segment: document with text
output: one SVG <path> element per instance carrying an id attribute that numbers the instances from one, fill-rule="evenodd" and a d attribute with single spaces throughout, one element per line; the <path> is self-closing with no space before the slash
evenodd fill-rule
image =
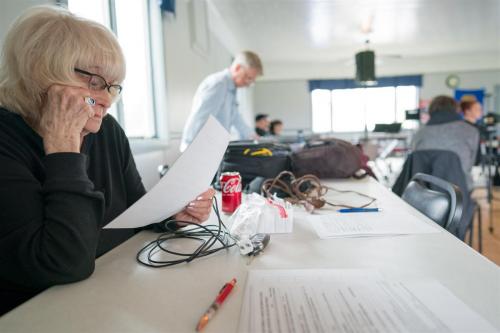
<path id="1" fill-rule="evenodd" d="M 405 212 L 383 211 L 379 212 L 351 213 L 335 213 L 319 215 L 310 215 L 305 218 L 311 223 L 319 238 L 323 239 L 345 237 L 391 236 L 396 235 L 431 233 L 437 233 L 441 231 L 438 225 L 431 225 L 420 220 L 416 217 Z"/>
<path id="2" fill-rule="evenodd" d="M 200 194 L 208 189 L 221 161 L 229 142 L 230 136 L 226 129 L 211 115 L 207 121 L 193 141 L 171 167 L 159 183 L 148 192 L 139 200 L 106 226 L 103 228 L 137 228 L 161 221 L 180 211 Z"/>
<path id="3" fill-rule="evenodd" d="M 261 270 L 249 271 L 238 329 L 240 333 L 260 333 L 294 332 L 298 333 L 333 332 L 386 332 L 497 332 L 494 327 L 472 310 L 437 281 L 430 279 L 406 280 L 406 281 L 387 279 L 376 271 L 366 270 L 337 270 L 320 269 L 316 270 Z"/>

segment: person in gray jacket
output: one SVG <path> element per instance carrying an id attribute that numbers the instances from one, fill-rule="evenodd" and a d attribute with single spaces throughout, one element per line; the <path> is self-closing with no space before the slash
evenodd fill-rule
<path id="1" fill-rule="evenodd" d="M 426 125 L 416 132 L 413 138 L 412 145 L 412 150 L 427 150 L 432 149 L 445 150 L 454 152 L 459 156 L 464 173 L 466 178 L 469 191 L 473 188 L 471 170 L 476 158 L 478 148 L 479 136 L 479 132 L 476 128 L 465 123 L 458 112 L 457 102 L 451 97 L 442 95 L 434 98 L 431 102 L 429 109 L 430 119 Z"/>

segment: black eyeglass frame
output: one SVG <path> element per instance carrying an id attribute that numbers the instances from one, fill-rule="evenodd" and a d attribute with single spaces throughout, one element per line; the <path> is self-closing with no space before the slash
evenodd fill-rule
<path id="1" fill-rule="evenodd" d="M 103 81 L 105 85 L 98 90 L 102 90 L 106 89 L 113 96 L 120 96 L 122 89 L 123 89 L 121 85 L 116 85 L 118 84 L 111 85 L 101 76 L 97 74 L 91 73 L 77 68 L 73 68 L 75 72 L 89 76 L 89 80 L 88 82 L 90 91 L 91 90 L 97 90 L 91 88 L 90 83 L 92 81 L 92 77 L 94 76 L 99 78 Z M 117 94 L 113 94 L 111 90 L 111 88 L 115 88 L 117 90 Z"/>

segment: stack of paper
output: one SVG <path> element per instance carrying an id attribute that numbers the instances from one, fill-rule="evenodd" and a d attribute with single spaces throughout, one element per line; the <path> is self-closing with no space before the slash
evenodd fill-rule
<path id="1" fill-rule="evenodd" d="M 407 280 L 398 280 L 386 279 L 376 271 L 358 270 L 267 270 L 263 271 L 249 271 L 239 325 L 239 332 L 265 333 L 280 332 L 350 332 L 382 332 L 386 333 L 397 332 L 496 332 L 495 328 L 467 306 L 437 281 L 431 279 Z"/>
<path id="2" fill-rule="evenodd" d="M 319 237 L 323 239 L 343 237 L 391 236 L 409 234 L 432 233 L 436 233 L 441 231 L 439 225 L 432 226 L 405 212 L 383 211 L 379 212 L 359 213 L 335 213 L 323 215 L 309 215 L 306 219 L 311 223 Z"/>

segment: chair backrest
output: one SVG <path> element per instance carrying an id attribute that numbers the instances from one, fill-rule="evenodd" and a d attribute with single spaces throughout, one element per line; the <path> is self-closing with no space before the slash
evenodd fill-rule
<path id="1" fill-rule="evenodd" d="M 406 159 L 401 172 L 393 186 L 393 192 L 401 196 L 404 190 L 414 175 L 418 173 L 422 173 L 434 176 L 452 183 L 458 186 L 463 191 L 461 192 L 467 191 L 467 185 L 465 173 L 464 173 L 459 156 L 455 153 L 451 151 L 441 150 L 418 150 L 411 153 Z"/>
<path id="2" fill-rule="evenodd" d="M 450 232 L 455 233 L 462 217 L 463 207 L 463 195 L 459 188 L 455 185 L 439 178 L 429 175 L 421 173 L 417 173 L 410 182 L 403 193 L 402 199 Z"/>

